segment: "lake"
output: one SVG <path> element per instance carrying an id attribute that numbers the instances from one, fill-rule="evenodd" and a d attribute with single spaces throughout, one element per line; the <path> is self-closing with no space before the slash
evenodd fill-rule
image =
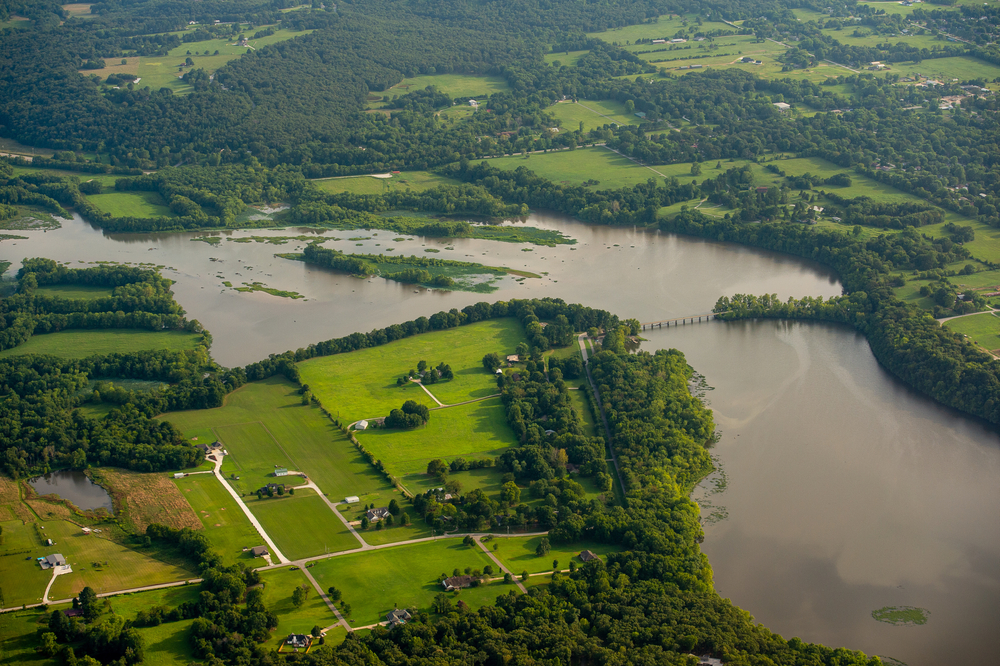
<path id="1" fill-rule="evenodd" d="M 713 322 L 646 331 L 643 349 L 678 347 L 714 389 L 706 394 L 722 436 L 713 451 L 727 480 L 723 492 L 713 492 L 712 479 L 694 492 L 707 518 L 704 548 L 713 566 L 717 590 L 781 635 L 884 655 L 918 666 L 967 661 L 993 664 L 1000 649 L 995 630 L 1000 604 L 1000 509 L 996 483 L 1000 475 L 1000 447 L 996 430 L 913 394 L 877 365 L 864 339 L 850 329 L 816 323 L 767 321 L 724 323 Z M 225 366 L 240 365 L 307 344 L 482 301 L 552 296 L 648 321 L 708 313 L 720 295 L 773 292 L 781 296 L 839 296 L 841 285 L 827 268 L 776 253 L 628 228 L 595 227 L 557 215 L 535 214 L 527 224 L 561 231 L 579 242 L 553 248 L 465 239 L 423 239 L 382 231 L 257 230 L 226 232 L 225 237 L 318 235 L 331 239 L 325 245 L 347 252 L 417 254 L 436 248 L 435 257 L 507 266 L 543 274 L 542 279 L 501 279 L 496 293 L 440 292 L 379 279 L 359 279 L 273 256 L 303 248 L 302 240 L 281 245 L 223 240 L 217 246 L 191 240 L 191 233 L 106 236 L 78 218 L 51 232 L 17 232 L 31 239 L 0 244 L 0 258 L 46 256 L 75 265 L 100 260 L 162 264 L 187 315 L 202 322 L 214 335 L 213 357 Z M 900 604 L 929 610 L 926 626 L 894 626 L 874 621 L 871 611 Z M 306 296 L 302 301 L 224 288 L 223 282 L 257 281 Z"/>
<path id="2" fill-rule="evenodd" d="M 113 514 L 112 499 L 104 488 L 93 482 L 82 470 L 60 470 L 29 480 L 28 484 L 40 495 L 54 494 L 83 510 L 104 509 Z"/>

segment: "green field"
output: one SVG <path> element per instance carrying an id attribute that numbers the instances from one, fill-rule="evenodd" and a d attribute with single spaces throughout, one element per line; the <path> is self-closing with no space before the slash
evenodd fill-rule
<path id="1" fill-rule="evenodd" d="M 42 571 L 34 559 L 59 551 L 51 551 L 38 536 L 34 523 L 23 524 L 21 520 L 9 520 L 10 516 L 4 511 L 4 521 L 0 522 L 3 532 L 0 538 L 0 587 L 3 593 L 5 607 L 39 602 L 51 576 L 50 572 Z"/>
<path id="2" fill-rule="evenodd" d="M 100 182 L 105 189 L 113 190 L 116 182 L 116 181 L 123 176 L 110 174 L 95 174 L 68 170 L 40 168 L 28 166 L 12 166 L 14 175 L 29 174 L 43 174 L 64 177 L 77 177 L 81 182 L 94 181 Z"/>
<path id="3" fill-rule="evenodd" d="M 224 406 L 216 409 L 173 412 L 161 417 L 172 422 L 190 439 L 197 437 L 199 442 L 222 439 L 229 453 L 222 468 L 225 475 L 236 474 L 241 479 L 230 481 L 238 492 L 249 494 L 266 483 L 277 481 L 272 475 L 276 464 L 302 471 L 335 501 L 349 495 L 363 496 L 366 502 L 376 502 L 380 494 L 391 494 L 392 488 L 384 479 L 316 406 L 303 406 L 297 387 L 282 377 L 273 377 L 263 381 L 247 384 L 226 397 Z M 288 476 L 280 480 L 287 485 L 301 482 L 300 477 Z"/>
<path id="4" fill-rule="evenodd" d="M 978 315 L 963 317 L 946 322 L 945 326 L 956 332 L 967 336 L 986 349 L 1000 352 L 1000 318 L 990 312 Z"/>
<path id="5" fill-rule="evenodd" d="M 404 190 L 422 191 L 445 185 L 455 185 L 460 184 L 456 180 L 436 175 L 426 171 L 413 171 L 397 174 L 393 174 L 391 178 L 377 178 L 370 176 L 364 176 L 342 177 L 316 180 L 311 181 L 320 189 L 327 192 L 348 192 L 361 195 L 381 194 L 385 192 L 397 190 Z"/>
<path id="6" fill-rule="evenodd" d="M 444 404 L 453 404 L 498 393 L 493 375 L 482 367 L 482 358 L 486 353 L 513 354 L 518 343 L 524 340 L 523 328 L 515 318 L 505 318 L 485 321 L 450 329 L 425 333 L 371 348 L 309 360 L 299 364 L 301 378 L 330 413 L 348 423 L 364 418 L 384 416 L 410 398 L 431 408 L 437 406 L 418 386 L 410 383 L 401 388 L 396 385 L 397 378 L 415 368 L 420 360 L 425 360 L 431 367 L 443 362 L 451 365 L 455 378 L 428 387 Z"/>
<path id="7" fill-rule="evenodd" d="M 504 449 L 518 443 L 508 424 L 499 397 L 469 404 L 432 411 L 428 425 L 410 430 L 384 429 L 370 429 L 356 434 L 362 445 L 382 461 L 394 476 L 424 472 L 429 461 L 436 458 L 451 460 L 461 456 L 470 459 L 497 455 Z"/>
<path id="8" fill-rule="evenodd" d="M 213 474 L 198 474 L 185 477 L 174 481 L 203 524 L 205 534 L 211 542 L 214 549 L 221 554 L 227 564 L 240 561 L 249 566 L 262 566 L 267 563 L 261 558 L 254 558 L 242 549 L 263 544 L 262 538 L 232 497 Z"/>
<path id="9" fill-rule="evenodd" d="M 136 329 L 98 329 L 96 330 L 69 330 L 32 336 L 24 343 L 16 347 L 0 352 L 0 358 L 28 354 L 49 354 L 65 358 L 84 358 L 95 354 L 126 353 L 152 349 L 181 350 L 194 349 L 202 340 L 201 334 L 178 331 L 151 331 Z"/>
<path id="10" fill-rule="evenodd" d="M 385 614 L 395 607 L 430 611 L 431 604 L 436 594 L 444 591 L 437 578 L 441 573 L 451 576 L 455 568 L 463 572 L 466 567 L 482 570 L 487 565 L 497 566 L 478 546 L 463 546 L 458 538 L 331 558 L 318 563 L 309 570 L 323 589 L 335 585 L 343 594 L 343 600 L 353 608 L 349 620 L 353 626 L 363 626 L 385 620 Z M 473 608 L 492 603 L 498 595 L 517 590 L 515 586 L 497 583 L 477 588 L 467 588 L 451 598 L 453 605 L 460 599 Z"/>
<path id="11" fill-rule="evenodd" d="M 733 27 L 721 22 L 704 21 L 702 25 L 698 25 L 694 14 L 684 16 L 675 14 L 669 14 L 658 17 L 655 22 L 627 26 L 589 34 L 590 37 L 595 37 L 607 42 L 616 43 L 623 46 L 638 39 L 669 39 L 674 37 L 679 31 L 687 33 L 686 37 L 700 31 L 727 30 L 736 31 Z M 646 47 L 653 46 L 646 43 Z"/>
<path id="12" fill-rule="evenodd" d="M 137 71 L 141 81 L 136 85 L 141 88 L 147 86 L 154 90 L 165 87 L 182 94 L 190 92 L 194 89 L 179 79 L 184 73 L 197 68 L 203 69 L 208 73 L 212 73 L 230 61 L 247 53 L 249 49 L 238 45 L 232 40 L 211 39 L 207 41 L 182 44 L 174 48 L 165 56 L 141 57 Z M 252 40 L 252 34 L 265 26 L 259 26 L 245 32 L 250 45 L 256 49 L 313 32 L 309 30 L 298 32 L 285 29 L 277 30 L 274 35 Z M 189 51 L 194 62 L 194 67 L 183 67 L 183 71 L 178 71 L 188 55 Z"/>
<path id="13" fill-rule="evenodd" d="M 522 156 L 505 157 L 488 160 L 490 165 L 497 168 L 511 171 L 523 166 L 541 176 L 557 183 L 579 185 L 591 180 L 598 180 L 598 185 L 590 187 L 597 190 L 629 187 L 645 182 L 650 178 L 661 179 L 655 172 L 603 147 L 591 147 L 568 151 L 555 151 L 547 153 L 531 154 L 527 159 Z"/>
<path id="14" fill-rule="evenodd" d="M 285 556 L 291 559 L 297 559 L 357 548 L 361 545 L 328 506 L 311 489 L 298 490 L 294 496 L 247 501 L 247 505 Z"/>
<path id="15" fill-rule="evenodd" d="M 589 550 L 602 557 L 609 553 L 622 550 L 619 546 L 583 541 L 567 545 L 551 543 L 549 553 L 541 558 L 535 554 L 542 537 L 527 537 L 497 538 L 487 545 L 492 549 L 494 544 L 499 544 L 494 554 L 511 572 L 517 575 L 526 570 L 531 574 L 551 571 L 553 560 L 558 560 L 560 569 L 567 569 L 572 560 L 579 566 L 583 564 L 578 555 L 584 550 Z"/>
<path id="16" fill-rule="evenodd" d="M 50 659 L 37 652 L 39 630 L 46 629 L 51 612 L 35 608 L 0 614 L 0 650 L 2 650 L 2 661 L 5 666 L 40 666 L 53 663 Z M 7 583 L 4 578 L 4 591 L 6 596 Z M 10 606 L 11 602 L 8 597 L 5 606 Z"/>
<path id="17" fill-rule="evenodd" d="M 438 91 L 453 98 L 465 97 L 478 98 L 484 98 L 496 92 L 504 92 L 510 89 L 505 79 L 499 76 L 479 76 L 460 74 L 437 74 L 406 78 L 383 93 L 382 97 L 400 96 L 432 86 L 436 87 Z M 373 100 L 373 106 L 381 106 L 379 100 Z"/>
<path id="18" fill-rule="evenodd" d="M 276 648 L 280 646 L 282 640 L 290 633 L 309 633 L 314 626 L 326 627 L 337 621 L 335 615 L 316 592 L 302 571 L 289 568 L 283 568 L 267 571 L 262 574 L 264 585 L 264 605 L 277 615 L 279 620 L 278 628 L 269 644 Z M 308 585 L 309 595 L 305 603 L 297 610 L 292 602 L 292 594 L 295 588 L 302 585 Z"/>
<path id="19" fill-rule="evenodd" d="M 964 80 L 978 78 L 985 78 L 989 82 L 1000 75 L 1000 67 L 974 58 L 958 56 L 954 57 L 929 59 L 918 63 L 893 63 L 890 72 L 904 76 L 914 76 L 918 75 L 945 82 L 949 82 L 953 79 Z"/>
<path id="20" fill-rule="evenodd" d="M 558 126 L 564 131 L 575 131 L 579 129 L 582 121 L 584 132 L 610 124 L 627 125 L 637 125 L 641 122 L 639 117 L 628 113 L 622 103 L 610 100 L 602 101 L 582 100 L 578 102 L 559 102 L 545 109 L 558 119 Z"/>
<path id="21" fill-rule="evenodd" d="M 142 664 L 150 666 L 181 666 L 195 661 L 190 642 L 189 629 L 194 619 L 161 624 L 155 627 L 138 628 L 145 641 L 145 654 Z M 200 593 L 200 585 L 193 584 L 184 586 L 111 597 L 110 602 L 113 611 L 129 620 L 134 620 L 138 611 L 160 606 L 174 608 L 185 602 L 196 602 Z"/>
<path id="22" fill-rule="evenodd" d="M 589 52 L 589 50 L 579 50 L 581 51 L 555 52 L 544 54 L 544 61 L 549 64 L 554 64 L 558 62 L 560 66 L 575 66 L 581 57 Z"/>
<path id="23" fill-rule="evenodd" d="M 125 217 L 129 216 L 149 218 L 158 217 L 173 217 L 174 215 L 161 195 L 157 192 L 137 191 L 139 192 L 112 192 L 86 196 L 89 201 L 102 211 L 110 214 L 115 217 Z"/>
<path id="24" fill-rule="evenodd" d="M 104 287 L 87 285 L 74 285 L 70 284 L 64 285 L 47 285 L 38 287 L 36 294 L 58 298 L 82 300 L 92 300 L 104 297 L 108 297 L 112 295 L 112 289 Z"/>

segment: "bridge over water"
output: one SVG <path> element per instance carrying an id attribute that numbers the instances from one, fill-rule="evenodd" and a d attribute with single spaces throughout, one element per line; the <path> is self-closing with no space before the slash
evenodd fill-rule
<path id="1" fill-rule="evenodd" d="M 730 311 L 719 313 L 713 313 L 690 315 L 679 317 L 659 321 L 640 323 L 641 330 L 656 328 L 662 328 L 665 324 L 668 328 L 672 325 L 676 326 L 689 323 L 694 323 L 704 321 L 709 321 L 716 318 L 720 315 L 729 313 Z"/>

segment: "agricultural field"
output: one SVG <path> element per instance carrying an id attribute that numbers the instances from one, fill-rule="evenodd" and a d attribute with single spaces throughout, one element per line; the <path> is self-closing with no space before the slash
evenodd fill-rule
<path id="1" fill-rule="evenodd" d="M 455 378 L 429 386 L 432 393 L 446 405 L 497 394 L 494 376 L 482 367 L 482 358 L 486 353 L 513 354 L 518 343 L 524 340 L 523 327 L 514 317 L 480 322 L 451 329 L 430 332 L 399 340 L 377 347 L 304 361 L 298 365 L 301 379 L 330 413 L 346 423 L 365 418 L 384 416 L 410 399 L 431 407 L 437 406 L 416 384 L 408 383 L 402 387 L 396 386 L 396 380 L 424 359 L 431 368 L 443 362 L 451 365 Z"/>
<path id="2" fill-rule="evenodd" d="M 84 285 L 60 284 L 61 285 L 45 285 L 37 287 L 36 294 L 57 298 L 76 300 L 93 300 L 104 297 L 110 297 L 112 294 L 112 288 L 88 285 Z"/>
<path id="3" fill-rule="evenodd" d="M 312 586 L 301 570 L 294 570 L 289 567 L 270 570 L 262 574 L 264 589 L 264 605 L 277 615 L 279 620 L 279 628 L 273 635 L 270 643 L 276 649 L 289 633 L 309 633 L 314 626 L 328 627 L 337 621 L 336 617 Z M 308 586 L 309 595 L 306 601 L 300 608 L 296 609 L 292 601 L 293 589 L 303 585 Z"/>
<path id="4" fill-rule="evenodd" d="M 583 100 L 576 102 L 568 101 L 556 103 L 545 110 L 557 118 L 559 128 L 563 131 L 577 131 L 582 123 L 584 132 L 610 124 L 627 125 L 637 125 L 641 122 L 639 117 L 628 113 L 622 103 L 611 100 Z"/>
<path id="5" fill-rule="evenodd" d="M 510 89 L 505 79 L 499 76 L 479 76 L 460 74 L 436 74 L 406 78 L 380 95 L 374 94 L 370 97 L 380 97 L 371 101 L 369 108 L 379 108 L 383 106 L 384 99 L 404 95 L 408 93 L 424 89 L 429 86 L 434 86 L 440 92 L 454 98 L 466 97 L 477 98 L 485 98 L 496 92 L 505 92 Z"/>
<path id="6" fill-rule="evenodd" d="M 496 456 L 505 449 L 517 443 L 498 397 L 469 404 L 432 411 L 429 422 L 424 426 L 409 430 L 387 429 L 371 429 L 355 434 L 361 444 L 383 462 L 391 474 L 398 476 L 424 472 L 430 459 L 441 458 L 449 461 L 459 457 L 473 459 Z"/>
<path id="7" fill-rule="evenodd" d="M 893 63 L 890 69 L 886 71 L 905 77 L 914 77 L 919 76 L 946 82 L 956 79 L 961 81 L 970 79 L 983 78 L 990 82 L 1000 75 L 1000 67 L 974 58 L 959 56 L 954 57 L 940 58 L 925 60 L 919 63 Z"/>
<path id="8" fill-rule="evenodd" d="M 134 192 L 114 192 L 91 195 L 86 197 L 89 201 L 102 211 L 110 214 L 115 217 L 174 217 L 174 215 L 161 195 L 157 192 L 138 191 Z"/>
<path id="9" fill-rule="evenodd" d="M 455 185 L 460 184 L 456 180 L 436 175 L 426 171 L 413 171 L 396 174 L 389 174 L 390 178 L 379 178 L 369 175 L 363 176 L 341 177 L 316 180 L 312 181 L 320 190 L 333 193 L 346 192 L 361 195 L 381 194 L 385 192 L 397 190 L 411 190 L 417 192 L 426 190 L 445 185 Z"/>
<path id="10" fill-rule="evenodd" d="M 202 341 L 202 335 L 180 331 L 152 331 L 136 329 L 95 329 L 91 330 L 67 330 L 33 336 L 19 346 L 0 352 L 0 358 L 28 354 L 48 354 L 65 358 L 83 358 L 97 354 L 126 353 L 152 349 L 181 350 L 193 349 Z"/>
<path id="11" fill-rule="evenodd" d="M 43 557 L 52 553 L 47 551 L 33 522 L 25 524 L 20 520 L 8 520 L 6 515 L 0 525 L 3 530 L 0 540 L 0 589 L 3 595 L 3 602 L 0 606 L 7 607 L 24 604 L 36 603 L 40 601 L 45 588 L 51 577 L 50 573 L 42 570 L 35 561 L 35 557 Z M 32 517 L 26 506 L 22 505 L 26 517 Z"/>
<path id="12" fill-rule="evenodd" d="M 90 471 L 92 479 L 107 490 L 114 502 L 115 515 L 130 532 L 139 534 L 144 533 L 148 525 L 155 523 L 165 525 L 174 529 L 201 529 L 201 522 L 177 487 L 166 475 L 154 473 L 146 474 L 111 468 L 98 468 Z"/>
<path id="13" fill-rule="evenodd" d="M 462 573 L 467 568 L 482 570 L 489 565 L 498 568 L 478 546 L 463 546 L 460 539 L 450 539 L 329 558 L 318 563 L 309 570 L 323 589 L 334 586 L 342 592 L 344 602 L 352 606 L 348 620 L 352 626 L 364 626 L 385 620 L 385 615 L 395 607 L 431 612 L 431 604 L 435 596 L 444 591 L 437 578 L 442 574 L 451 576 L 456 568 Z M 494 583 L 477 588 L 467 588 L 456 594 L 449 595 L 453 604 L 461 599 L 473 609 L 493 602 L 498 595 L 518 590 L 515 586 Z"/>
<path id="14" fill-rule="evenodd" d="M 966 335 L 983 348 L 1000 353 L 1000 318 L 991 312 L 953 319 L 943 325 L 960 334 Z"/>
<path id="15" fill-rule="evenodd" d="M 223 472 L 241 479 L 229 481 L 237 491 L 245 495 L 251 494 L 266 483 L 277 480 L 272 475 L 276 464 L 304 472 L 335 501 L 351 495 L 375 498 L 392 490 L 387 482 L 336 426 L 313 405 L 303 405 L 297 387 L 282 377 L 273 377 L 263 381 L 250 383 L 227 396 L 223 407 L 207 410 L 194 410 L 170 413 L 161 417 L 174 423 L 189 439 L 207 443 L 221 438 L 229 453 L 224 459 Z M 302 477 L 288 476 L 280 480 L 287 485 L 299 484 Z"/>
<path id="16" fill-rule="evenodd" d="M 574 185 L 581 185 L 588 181 L 596 180 L 599 184 L 590 186 L 593 190 L 613 189 L 632 186 L 646 181 L 650 178 L 660 178 L 653 170 L 640 165 L 621 155 L 603 147 L 590 147 L 569 151 L 559 151 L 532 154 L 526 159 L 522 156 L 505 157 L 488 160 L 489 164 L 497 169 L 514 170 L 523 166 L 540 176 L 558 183 Z"/>
<path id="17" fill-rule="evenodd" d="M 290 559 L 297 559 L 357 548 L 361 545 L 323 500 L 311 490 L 303 489 L 290 496 L 247 500 L 247 505 L 284 555 Z"/>
<path id="18" fill-rule="evenodd" d="M 535 554 L 542 537 L 532 537 L 495 538 L 487 545 L 492 550 L 494 544 L 499 544 L 493 554 L 513 573 L 519 576 L 523 570 L 530 574 L 551 571 L 553 560 L 558 560 L 560 569 L 567 569 L 572 560 L 579 566 L 583 564 L 578 555 L 585 550 L 589 550 L 605 559 L 604 555 L 622 550 L 619 546 L 583 541 L 567 545 L 551 543 L 549 553 L 541 558 Z"/>
<path id="19" fill-rule="evenodd" d="M 262 566 L 266 563 L 263 558 L 254 558 L 242 549 L 261 545 L 263 539 L 232 497 L 213 474 L 199 474 L 173 480 L 179 490 L 199 519 L 205 535 L 210 541 L 214 549 L 220 553 L 227 564 L 239 561 L 249 566 Z"/>
<path id="20" fill-rule="evenodd" d="M 154 90 L 166 87 L 179 94 L 189 93 L 194 89 L 179 79 L 185 72 L 198 68 L 202 69 L 211 74 L 229 62 L 252 50 L 236 43 L 231 39 L 211 39 L 213 40 L 183 44 L 173 49 L 165 56 L 142 57 L 136 72 L 141 79 L 137 86 L 142 87 L 148 86 Z M 286 29 L 277 30 L 273 35 L 257 39 L 252 38 L 252 33 L 268 26 L 260 26 L 247 31 L 248 43 L 252 49 L 259 49 L 265 46 L 308 34 L 313 31 L 307 30 L 298 32 Z M 187 66 L 181 67 L 189 55 L 194 62 L 193 67 Z"/>

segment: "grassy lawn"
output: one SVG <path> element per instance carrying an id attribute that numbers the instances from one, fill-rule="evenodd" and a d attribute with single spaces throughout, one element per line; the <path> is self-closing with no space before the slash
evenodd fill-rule
<path id="1" fill-rule="evenodd" d="M 904 76 L 913 76 L 918 75 L 945 82 L 949 82 L 953 79 L 965 80 L 975 78 L 984 78 L 989 81 L 1000 75 L 1000 67 L 992 64 L 969 57 L 957 56 L 958 57 L 938 58 L 926 60 L 919 63 L 892 63 L 890 72 Z"/>
<path id="2" fill-rule="evenodd" d="M 353 608 L 349 620 L 353 626 L 363 626 L 385 620 L 385 614 L 395 607 L 428 611 L 435 596 L 444 590 L 437 578 L 442 574 L 450 576 L 456 568 L 463 572 L 466 567 L 482 570 L 487 565 L 496 566 L 480 548 L 463 546 L 458 538 L 331 558 L 318 563 L 310 570 L 323 589 L 335 585 L 343 594 L 343 600 Z M 473 609 L 493 602 L 498 595 L 516 590 L 516 586 L 499 583 L 475 588 L 467 588 L 452 597 L 453 604 L 461 599 Z"/>
<path id="3" fill-rule="evenodd" d="M 180 76 L 191 69 L 200 68 L 210 74 L 230 61 L 247 53 L 250 49 L 238 45 L 235 40 L 225 39 L 212 39 L 207 41 L 182 44 L 169 52 L 167 56 L 142 57 L 138 65 L 137 72 L 141 79 L 137 86 L 142 87 L 149 86 L 153 91 L 165 87 L 172 89 L 176 93 L 186 93 L 192 91 L 192 87 L 180 81 Z M 313 32 L 309 30 L 298 32 L 286 29 L 278 30 L 272 35 L 258 39 L 253 39 L 252 34 L 265 26 L 259 26 L 246 33 L 250 46 L 256 49 Z M 195 66 L 179 69 L 184 62 L 190 51 Z"/>
<path id="4" fill-rule="evenodd" d="M 556 151 L 548 153 L 532 154 L 526 159 L 522 156 L 505 157 L 488 160 L 491 166 L 506 170 L 515 170 L 522 166 L 556 183 L 580 185 L 589 180 L 597 180 L 599 184 L 590 188 L 600 190 L 634 186 L 651 178 L 661 179 L 655 172 L 603 147 L 591 147 L 568 151 Z"/>
<path id="5" fill-rule="evenodd" d="M 271 642 L 276 649 L 280 644 L 281 640 L 290 633 L 309 633 L 314 626 L 326 627 L 336 622 L 336 617 L 317 593 L 301 570 L 294 570 L 289 567 L 267 571 L 262 574 L 264 585 L 264 605 L 277 615 L 279 620 L 278 628 Z M 292 595 L 295 588 L 303 585 L 308 585 L 309 595 L 305 603 L 297 610 L 292 602 Z"/>
<path id="6" fill-rule="evenodd" d="M 550 113 L 557 118 L 560 129 L 574 131 L 578 129 L 582 121 L 585 132 L 608 124 L 631 125 L 637 125 L 641 122 L 639 117 L 627 112 L 623 103 L 609 100 L 605 101 L 583 100 L 577 102 L 560 102 L 546 109 Z"/>
<path id="7" fill-rule="evenodd" d="M 195 660 L 189 641 L 189 629 L 194 619 L 161 624 L 157 627 L 138 628 L 145 641 L 145 653 L 143 664 L 154 666 L 168 666 L 188 664 Z M 200 592 L 200 586 L 196 584 L 113 597 L 110 599 L 112 611 L 132 621 L 138 612 L 158 606 L 173 608 L 185 602 L 196 602 Z"/>
<path id="8" fill-rule="evenodd" d="M 381 194 L 385 192 L 397 190 L 412 190 L 416 192 L 422 191 L 445 185 L 453 185 L 460 184 L 456 180 L 436 175 L 426 171 L 413 171 L 393 175 L 389 178 L 375 178 L 371 176 L 360 176 L 324 179 L 312 181 L 318 188 L 327 192 L 349 192 L 360 195 Z"/>
<path id="9" fill-rule="evenodd" d="M 544 62 L 554 65 L 557 61 L 562 66 L 575 66 L 581 57 L 589 52 L 589 50 L 582 50 L 578 51 L 569 51 L 548 53 L 544 55 Z"/>
<path id="10" fill-rule="evenodd" d="M 88 200 L 102 211 L 110 214 L 115 217 L 133 216 L 150 218 L 159 217 L 173 217 L 174 215 L 161 195 L 157 192 L 117 192 L 111 192 L 86 196 Z"/>
<path id="11" fill-rule="evenodd" d="M 387 469 L 396 476 L 424 472 L 430 459 L 441 458 L 449 461 L 458 457 L 475 458 L 498 455 L 503 449 L 516 444 L 516 439 L 508 424 L 499 397 L 487 400 L 433 411 L 428 425 L 410 430 L 384 429 L 371 429 L 356 434 L 359 441 L 386 465 Z"/>
<path id="12" fill-rule="evenodd" d="M 596 33 L 591 33 L 587 36 L 598 38 L 607 42 L 617 43 L 623 46 L 638 39 L 671 39 L 680 31 L 687 32 L 690 27 L 695 32 L 702 31 L 725 30 L 736 31 L 733 27 L 724 23 L 704 21 L 702 25 L 697 25 L 694 14 L 689 15 L 668 14 L 657 17 L 656 22 L 622 27 Z M 647 48 L 653 45 L 645 44 Z"/>
<path id="13" fill-rule="evenodd" d="M 50 613 L 39 609 L 27 609 L 8 613 L 0 614 L 0 649 L 2 649 L 2 663 L 6 666 L 22 666 L 52 664 L 51 660 L 35 650 L 40 644 L 37 631 L 41 629 L 47 629 Z M 12 601 L 7 597 L 5 605 L 10 606 Z M 4 587 L 5 595 L 7 586 L 5 582 Z"/>
<path id="14" fill-rule="evenodd" d="M 439 74 L 414 77 L 404 79 L 384 93 L 382 97 L 402 96 L 410 92 L 422 90 L 429 86 L 434 86 L 442 93 L 454 98 L 463 97 L 484 98 L 496 92 L 504 92 L 510 89 L 505 79 L 499 76 L 479 76 L 460 74 Z"/>
<path id="15" fill-rule="evenodd" d="M 967 336 L 984 348 L 990 350 L 1000 350 L 1000 318 L 990 312 L 978 315 L 964 317 L 946 322 L 944 325 L 956 332 Z"/>
<path id="16" fill-rule="evenodd" d="M 112 295 L 112 289 L 104 287 L 85 285 L 50 285 L 38 287 L 36 294 L 59 298 L 81 300 L 92 300 L 104 297 L 108 297 Z"/>
<path id="17" fill-rule="evenodd" d="M 285 556 L 294 559 L 309 557 L 360 547 L 359 543 L 319 496 L 310 490 L 300 490 L 294 496 L 248 501 L 247 505 Z"/>
<path id="18" fill-rule="evenodd" d="M 498 538 L 487 544 L 492 550 L 493 544 L 500 544 L 494 554 L 514 575 L 520 575 L 523 570 L 532 573 L 551 571 L 553 560 L 558 560 L 560 569 L 567 569 L 571 560 L 576 562 L 578 566 L 582 564 L 578 556 L 583 550 L 589 550 L 602 557 L 611 552 L 621 551 L 620 546 L 585 541 L 564 545 L 552 543 L 548 554 L 539 558 L 535 551 L 542 537 L 527 537 Z"/>
<path id="19" fill-rule="evenodd" d="M 125 353 L 151 349 L 183 350 L 194 349 L 201 340 L 201 334 L 178 331 L 151 331 L 136 329 L 99 329 L 95 330 L 67 330 L 33 336 L 26 342 L 16 347 L 0 352 L 0 358 L 11 356 L 29 354 L 49 354 L 65 358 L 84 358 L 96 354 Z"/>
<path id="20" fill-rule="evenodd" d="M 584 435 L 591 437 L 597 436 L 597 431 L 593 413 L 590 406 L 587 401 L 585 393 L 589 388 L 585 387 L 578 390 L 569 392 L 570 399 L 574 408 L 580 416 L 584 424 Z"/>
<path id="21" fill-rule="evenodd" d="M 213 474 L 201 474 L 174 480 L 178 488 L 200 519 L 206 535 L 211 542 L 215 550 L 221 553 L 226 563 L 233 563 L 239 560 L 250 566 L 261 566 L 265 564 L 264 558 L 254 558 L 242 549 L 262 544 L 263 540 L 235 501 Z"/>
<path id="22" fill-rule="evenodd" d="M 304 472 L 335 501 L 351 495 L 373 498 L 364 501 L 376 502 L 379 494 L 392 494 L 392 488 L 384 478 L 316 406 L 303 406 L 297 387 L 282 377 L 273 377 L 263 381 L 250 383 L 227 396 L 223 407 L 207 410 L 194 410 L 170 413 L 159 417 L 173 422 L 190 439 L 197 437 L 199 442 L 221 438 L 229 453 L 223 465 L 223 472 L 241 477 L 231 482 L 239 493 L 249 494 L 265 484 L 277 480 L 272 475 L 276 464 Z M 299 477 L 289 476 L 281 480 L 288 485 L 299 483 Z"/>
<path id="23" fill-rule="evenodd" d="M 364 418 L 384 416 L 410 398 L 431 408 L 437 406 L 418 386 L 410 383 L 401 388 L 396 385 L 397 378 L 415 368 L 420 360 L 425 360 L 431 367 L 443 362 L 450 365 L 455 375 L 454 379 L 429 386 L 430 390 L 446 405 L 498 393 L 494 377 L 482 367 L 482 358 L 486 353 L 513 354 L 518 343 L 524 340 L 523 328 L 515 318 L 504 318 L 413 336 L 376 347 L 306 361 L 299 364 L 301 379 L 331 414 L 348 423 Z"/>
<path id="24" fill-rule="evenodd" d="M 43 545 L 43 541 L 39 538 L 34 523 L 23 524 L 21 520 L 5 520 L 0 525 L 3 531 L 0 541 L 0 587 L 3 593 L 5 607 L 23 604 L 35 603 L 39 601 L 52 574 L 41 570 L 35 560 L 57 551 Z M 0 619 L 8 617 L 0 614 Z M 5 519 L 10 516 L 4 515 Z"/>
<path id="25" fill-rule="evenodd" d="M 59 576 L 50 592 L 50 599 L 60 599 L 75 596 L 84 586 L 89 586 L 99 593 L 180 580 L 196 575 L 185 560 L 165 556 L 155 549 L 133 550 L 105 538 L 101 535 L 84 535 L 78 526 L 64 521 L 46 521 L 44 525 L 44 533 L 55 542 L 54 546 L 41 548 L 38 556 L 61 552 L 72 567 L 73 573 Z"/>

